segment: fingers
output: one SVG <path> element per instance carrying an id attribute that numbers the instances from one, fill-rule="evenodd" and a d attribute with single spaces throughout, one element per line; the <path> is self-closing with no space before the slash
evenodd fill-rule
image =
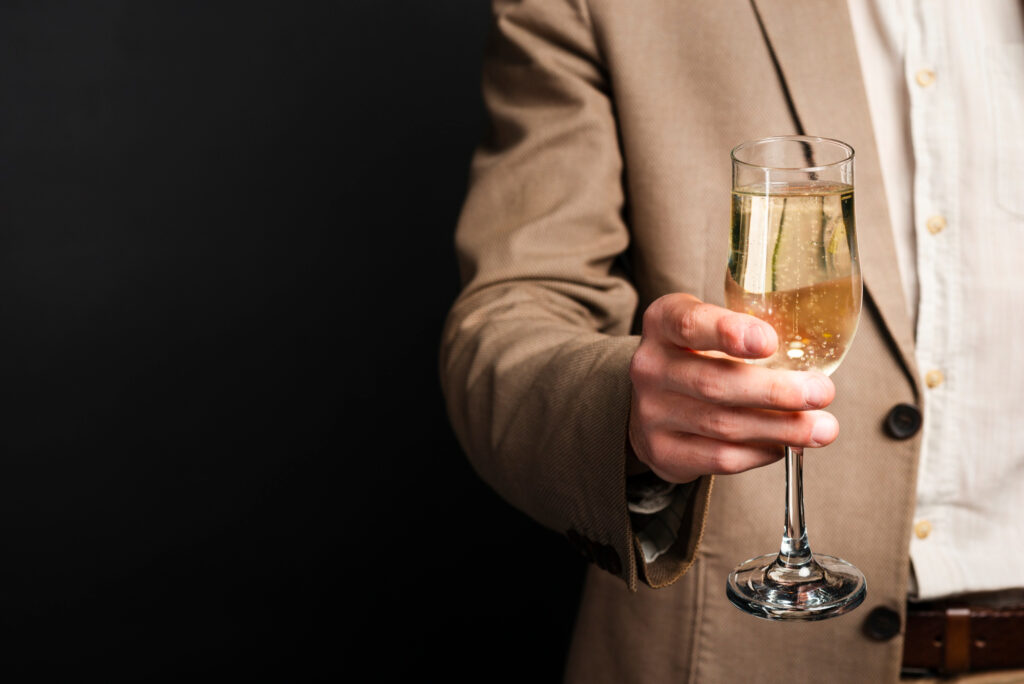
<path id="1" fill-rule="evenodd" d="M 742 363 L 726 358 L 716 358 L 662 345 L 642 343 L 635 353 L 630 368 L 632 384 L 646 393 L 666 393 L 681 394 L 713 404 L 727 406 L 741 406 L 790 411 L 823 408 L 831 403 L 835 395 L 835 387 L 828 377 L 820 373 L 776 370 Z"/>
<path id="2" fill-rule="evenodd" d="M 637 421 L 649 435 L 664 432 L 672 434 L 691 434 L 738 444 L 787 444 L 792 446 L 821 447 L 831 443 L 838 437 L 839 427 L 836 418 L 825 411 L 779 411 L 714 405 L 684 395 L 658 394 L 636 397 L 633 406 Z"/>
<path id="3" fill-rule="evenodd" d="M 835 386 L 826 375 L 812 371 L 783 371 L 736 362 L 726 359 L 703 357 L 680 350 L 669 354 L 659 379 L 661 389 L 719 405 L 752 407 L 791 411 L 823 408 L 831 403 L 835 396 Z"/>
<path id="4" fill-rule="evenodd" d="M 821 373 L 778 370 L 744 363 L 738 359 L 771 356 L 777 345 L 776 333 L 769 325 L 753 317 L 709 305 L 687 294 L 662 296 L 648 307 L 643 318 L 643 335 L 629 368 L 633 391 L 628 439 L 639 459 L 665 480 L 687 483 L 700 475 L 737 473 L 772 463 L 784 453 L 780 445 L 822 447 L 838 437 L 838 421 L 820 408 L 829 405 L 835 396 L 835 385 Z"/>
<path id="5" fill-rule="evenodd" d="M 646 462 L 653 472 L 667 482 L 689 482 L 704 474 L 735 474 L 774 463 L 785 454 L 782 446 L 748 445 L 735 444 L 695 435 L 680 435 L 670 436 L 666 434 L 653 443 L 651 453 Z"/>
<path id="6" fill-rule="evenodd" d="M 738 358 L 763 358 L 771 355 L 777 349 L 777 335 L 770 325 L 750 315 L 735 312 L 703 302 L 689 294 L 670 294 L 657 300 L 645 311 L 643 324 L 645 334 L 656 334 L 677 347 L 702 351 L 717 350 Z"/>

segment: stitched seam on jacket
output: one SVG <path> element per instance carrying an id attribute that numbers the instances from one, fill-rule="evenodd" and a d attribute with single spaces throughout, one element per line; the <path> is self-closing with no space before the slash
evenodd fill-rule
<path id="1" fill-rule="evenodd" d="M 701 638 L 700 626 L 703 620 L 703 614 L 705 607 L 706 564 L 700 564 L 695 570 L 697 572 L 696 581 L 695 609 L 692 616 L 691 628 L 690 651 L 688 655 L 689 672 L 687 682 L 697 682 L 697 655 Z"/>

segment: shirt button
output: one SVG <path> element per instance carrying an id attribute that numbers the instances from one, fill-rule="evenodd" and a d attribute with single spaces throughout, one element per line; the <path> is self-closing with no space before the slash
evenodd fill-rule
<path id="1" fill-rule="evenodd" d="M 914 524 L 914 532 L 917 538 L 922 540 L 928 537 L 932 529 L 931 523 L 927 520 L 921 520 Z"/>
<path id="2" fill-rule="evenodd" d="M 945 229 L 947 224 L 946 219 L 940 215 L 934 215 L 927 219 L 926 226 L 929 232 L 934 235 Z"/>
<path id="3" fill-rule="evenodd" d="M 934 71 L 930 69 L 922 69 L 916 72 L 915 79 L 918 85 L 922 87 L 928 87 L 935 81 L 936 75 Z"/>
<path id="4" fill-rule="evenodd" d="M 925 376 L 925 383 L 930 388 L 936 388 L 944 382 L 944 377 L 941 371 L 933 369 L 927 372 Z"/>

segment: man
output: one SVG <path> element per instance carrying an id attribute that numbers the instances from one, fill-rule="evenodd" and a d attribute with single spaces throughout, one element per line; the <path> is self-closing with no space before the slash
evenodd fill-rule
<path id="1" fill-rule="evenodd" d="M 979 667 L 1024 668 L 1017 652 L 982 634 L 989 622 L 939 605 L 936 618 L 920 617 L 916 599 L 975 599 L 987 609 L 1004 609 L 1024 584 L 1023 537 L 1008 502 L 1023 494 L 1024 454 L 1009 430 L 1024 375 L 1024 363 L 1005 343 L 1024 330 L 1011 313 L 1024 297 L 1007 250 L 993 249 L 970 232 L 1000 226 L 996 245 L 1009 245 L 1024 213 L 1005 173 L 1018 173 L 1019 68 L 1009 67 L 1006 91 L 968 81 L 979 73 L 957 61 L 993 36 L 1012 58 L 1021 39 L 1020 6 L 1006 1 L 961 21 L 954 2 L 785 1 L 583 0 L 495 1 L 496 32 L 485 69 L 485 95 L 494 131 L 478 152 L 457 241 L 465 289 L 452 309 L 443 339 L 442 369 L 452 422 L 477 471 L 511 503 L 569 538 L 596 566 L 589 573 L 565 676 L 577 682 L 773 681 L 886 682 L 914 673 L 970 671 Z M 857 150 L 857 222 L 867 303 L 853 348 L 833 377 L 750 367 L 737 360 L 769 355 L 778 341 L 768 325 L 720 308 L 727 252 L 729 150 L 743 140 L 804 132 L 839 138 Z M 812 547 L 849 560 L 868 577 L 868 598 L 853 614 L 822 622 L 787 624 L 754 619 L 728 604 L 723 582 L 734 565 L 778 544 L 784 492 L 777 446 L 783 443 L 828 449 L 807 450 L 805 484 Z M 988 129 L 972 107 L 991 100 L 1008 146 L 968 158 Z M 1021 619 L 1004 610 L 995 631 L 1024 644 Z M 947 44 L 936 38 L 966 30 L 986 39 Z M 986 97 L 957 98 L 957 83 Z M 985 453 L 961 448 L 983 440 Z"/>

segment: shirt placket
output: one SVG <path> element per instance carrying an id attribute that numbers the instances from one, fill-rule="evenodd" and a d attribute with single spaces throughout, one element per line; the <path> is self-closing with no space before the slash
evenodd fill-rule
<path id="1" fill-rule="evenodd" d="M 951 428 L 957 418 L 949 402 L 956 379 L 948 364 L 956 345 L 954 322 L 961 307 L 956 283 L 958 263 L 953 242 L 958 200 L 956 181 L 958 162 L 955 113 L 950 95 L 949 59 L 942 2 L 915 0 L 908 28 L 905 73 L 910 105 L 911 132 L 915 159 L 914 192 L 914 228 L 916 236 L 919 297 L 917 336 L 917 363 L 923 376 L 921 386 L 925 393 L 922 449 L 914 539 L 910 540 L 912 557 L 928 557 L 926 576 L 920 567 L 918 577 L 946 583 L 958 574 L 951 560 L 943 563 L 938 552 L 949 532 L 948 507 L 943 505 L 955 496 L 954 467 L 948 460 L 958 456 Z"/>

